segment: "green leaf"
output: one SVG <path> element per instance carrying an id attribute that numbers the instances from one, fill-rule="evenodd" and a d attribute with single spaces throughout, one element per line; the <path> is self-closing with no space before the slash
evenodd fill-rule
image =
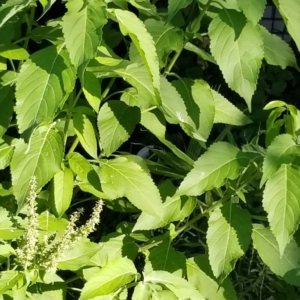
<path id="1" fill-rule="evenodd" d="M 276 172 L 277 172 L 282 164 L 286 164 L 291 163 L 293 159 L 293 155 L 296 151 L 297 147 L 295 142 L 292 136 L 288 134 L 283 134 L 276 137 L 268 148 L 266 154 L 263 165 L 263 175 L 261 180 L 260 187 L 262 187 L 265 182 Z"/>
<path id="2" fill-rule="evenodd" d="M 52 121 L 58 108 L 62 106 L 70 93 L 73 89 L 75 82 L 75 75 L 74 70 L 70 64 L 68 56 L 66 52 L 62 50 L 62 47 L 50 46 L 35 53 L 23 64 L 17 79 L 16 90 L 16 106 L 17 120 L 20 134 L 29 128 L 34 127 L 40 124 Z"/>
<path id="3" fill-rule="evenodd" d="M 0 126 L 0 138 L 2 137 L 8 128 L 9 125 L 13 114 L 14 100 L 14 96 L 13 89 L 9 86 L 1 86 L 0 89 L 0 108 L 1 106 L 0 113 L 0 121 L 1 119 Z"/>
<path id="4" fill-rule="evenodd" d="M 81 81 L 84 94 L 88 102 L 94 110 L 94 111 L 98 113 L 100 105 L 101 99 L 101 86 L 98 79 L 97 79 L 93 73 L 86 71 L 85 71 L 83 79 Z"/>
<path id="5" fill-rule="evenodd" d="M 213 19 L 209 26 L 209 34 L 211 41 L 210 46 L 211 52 L 218 64 L 229 87 L 235 91 L 244 98 L 251 112 L 251 99 L 255 91 L 259 72 L 261 66 L 263 55 L 263 44 L 259 28 L 250 23 L 248 23 L 244 26 L 242 14 L 230 9 L 223 9 L 219 15 Z"/>
<path id="6" fill-rule="evenodd" d="M 233 125 L 237 126 L 241 126 L 246 125 L 253 122 L 248 118 L 248 117 L 223 96 L 217 92 L 213 90 L 212 91 L 213 98 L 214 100 L 215 110 L 214 123 L 221 123 Z"/>
<path id="7" fill-rule="evenodd" d="M 142 300 L 140 299 L 147 300 L 151 300 L 151 297 L 152 293 L 150 288 L 148 284 L 141 281 L 135 286 L 134 291 L 132 296 L 132 300 Z"/>
<path id="8" fill-rule="evenodd" d="M 4 140 L 0 139 L 0 170 L 2 170 L 6 168 L 10 164 L 11 160 L 14 150 L 15 149 Z"/>
<path id="9" fill-rule="evenodd" d="M 184 49 L 188 50 L 189 51 L 193 52 L 203 59 L 210 62 L 214 64 L 216 64 L 216 62 L 212 56 L 204 50 L 200 48 L 189 42 L 188 42 L 184 45 Z"/>
<path id="10" fill-rule="evenodd" d="M 77 242 L 70 248 L 62 253 L 61 256 L 58 261 L 58 268 L 62 270 L 68 270 L 75 271 L 79 269 L 88 265 L 91 258 L 98 252 L 100 248 L 98 244 L 91 242 L 87 239 L 81 239 L 81 240 Z"/>
<path id="11" fill-rule="evenodd" d="M 104 11 L 105 3 L 103 0 L 91 0 L 87 1 L 79 0 L 70 0 L 66 5 L 68 12 L 64 15 L 62 24 L 64 37 L 65 37 L 66 46 L 70 54 L 71 63 L 78 69 L 80 66 L 80 78 L 88 63 L 88 62 L 96 56 L 97 47 L 100 43 L 102 38 L 102 27 L 107 21 L 106 16 Z"/>
<path id="12" fill-rule="evenodd" d="M 162 213 L 162 207 L 161 198 L 158 189 L 152 180 L 149 174 L 144 171 L 140 166 L 124 157 L 122 157 L 107 161 L 101 160 L 100 176 L 104 193 L 114 199 L 126 196 L 130 202 L 143 211 L 157 217 L 160 217 Z"/>
<path id="13" fill-rule="evenodd" d="M 73 187 L 74 183 L 73 174 L 69 169 L 65 167 L 64 169 L 55 174 L 53 179 L 52 186 L 52 196 L 53 200 L 52 203 L 52 207 L 54 211 L 58 217 L 61 217 L 69 207 L 71 202 L 73 191 Z"/>
<path id="14" fill-rule="evenodd" d="M 120 26 L 120 29 L 123 35 L 129 35 L 139 52 L 143 60 L 146 67 L 152 83 L 155 95 L 157 96 L 156 100 L 160 103 L 159 97 L 160 83 L 159 67 L 159 63 L 153 39 L 149 32 L 147 31 L 145 26 L 143 22 L 136 17 L 136 15 L 131 12 L 123 10 L 115 9 L 114 12 L 118 22 Z"/>
<path id="15" fill-rule="evenodd" d="M 263 15 L 267 2 L 266 0 L 237 0 L 237 3 L 240 9 L 242 9 L 243 12 L 249 21 L 250 20 L 253 24 L 257 24 L 259 22 Z"/>
<path id="16" fill-rule="evenodd" d="M 278 171 L 270 177 L 266 185 L 263 196 L 263 206 L 268 215 L 270 227 L 278 243 L 279 247 L 280 255 L 282 255 L 286 246 L 290 241 L 292 236 L 297 228 L 300 220 L 300 189 L 298 182 L 300 174 L 300 170 L 286 164 L 282 164 Z"/>
<path id="17" fill-rule="evenodd" d="M 12 288 L 16 285 L 18 281 L 22 279 L 23 275 L 23 274 L 17 271 L 13 271 L 11 270 L 9 271 L 3 271 L 1 272 L 0 285 L 0 294 L 2 294 L 8 290 Z"/>
<path id="18" fill-rule="evenodd" d="M 0 28 L 4 25 L 8 23 L 8 21 L 24 9 L 34 2 L 33 0 L 8 0 L 7 2 L 0 7 Z"/>
<path id="19" fill-rule="evenodd" d="M 299 31 L 300 21 L 299 17 L 300 13 L 300 2 L 296 0 L 275 0 L 274 2 L 278 4 L 277 6 L 284 20 L 288 30 L 289 34 L 291 35 L 295 42 L 299 50 L 300 50 L 300 33 Z"/>
<path id="20" fill-rule="evenodd" d="M 94 274 L 91 279 L 87 281 L 82 290 L 79 300 L 89 300 L 97 296 L 106 295 L 110 294 L 116 290 L 120 287 L 131 282 L 137 275 L 137 271 L 132 261 L 127 258 L 118 258 L 108 263 L 104 267 Z"/>
<path id="21" fill-rule="evenodd" d="M 272 34 L 262 26 L 260 28 L 262 36 L 264 48 L 264 56 L 268 64 L 279 66 L 284 69 L 288 66 L 294 67 L 298 70 L 298 66 L 297 64 L 295 55 L 293 51 L 287 43 L 275 34 Z"/>
<path id="22" fill-rule="evenodd" d="M 194 167 L 187 175 L 179 187 L 176 193 L 176 196 L 183 195 L 188 195 L 195 196 L 200 195 L 214 187 L 219 187 L 224 184 L 226 178 L 235 179 L 239 174 L 239 166 L 238 157 L 239 149 L 232 145 L 226 142 L 217 142 L 212 145 L 195 163 Z"/>
<path id="23" fill-rule="evenodd" d="M 120 147 L 124 142 L 128 140 L 134 129 L 136 125 L 140 122 L 141 114 L 140 110 L 137 106 L 132 107 L 121 101 L 107 101 L 101 108 L 98 117 L 98 126 L 100 134 L 100 142 L 106 156 L 110 155 Z"/>
<path id="24" fill-rule="evenodd" d="M 187 269 L 188 281 L 193 284 L 194 287 L 208 300 L 236 300 L 237 296 L 234 288 L 230 280 L 227 277 L 220 285 L 217 281 L 213 274 L 209 263 L 208 256 L 202 254 L 187 260 Z"/>
<path id="25" fill-rule="evenodd" d="M 156 283 L 162 285 L 164 285 L 169 289 L 180 299 L 201 300 L 205 300 L 205 298 L 188 282 L 184 279 L 165 271 L 151 271 L 151 272 L 145 275 L 144 278 L 144 282 Z"/>
<path id="26" fill-rule="evenodd" d="M 82 113 L 74 113 L 73 118 L 73 123 L 75 132 L 78 137 L 81 144 L 87 153 L 92 157 L 96 159 L 98 157 L 97 150 L 97 142 L 95 130 L 93 125 L 89 118 L 84 114 Z"/>
<path id="27" fill-rule="evenodd" d="M 0 238 L 4 240 L 11 240 L 19 237 L 24 234 L 24 231 L 15 227 L 14 226 L 13 220 L 9 217 L 9 212 L 2 207 L 0 207 Z"/>
<path id="28" fill-rule="evenodd" d="M 252 226 L 250 215 L 248 211 L 240 208 L 235 204 L 230 201 L 221 207 L 216 209 L 211 213 L 208 221 L 207 242 L 209 253 L 209 260 L 214 276 L 219 277 L 223 280 L 233 269 L 237 260 L 245 253 L 250 243 Z"/>
<path id="29" fill-rule="evenodd" d="M 168 0 L 168 16 L 167 21 L 169 22 L 178 12 L 180 10 L 188 6 L 192 1 L 193 0 L 183 0 L 179 1 L 175 0 Z"/>
<path id="30" fill-rule="evenodd" d="M 183 33 L 180 29 L 173 26 L 162 21 L 151 19 L 147 19 L 145 22 L 146 29 L 152 36 L 154 40 L 157 53 L 159 60 L 160 69 L 166 65 L 169 54 L 173 51 L 177 52 L 181 50 L 183 46 Z"/>
<path id="31" fill-rule="evenodd" d="M 0 48 L 0 56 L 1 56 L 8 59 L 17 60 L 26 60 L 29 56 L 28 52 L 25 49 L 14 44 L 11 44 L 7 45 L 1 45 Z"/>
<path id="32" fill-rule="evenodd" d="M 255 224 L 253 230 L 252 236 L 253 244 L 259 255 L 265 264 L 277 275 L 281 276 L 284 280 L 290 284 L 300 287 L 299 275 L 300 269 L 300 249 L 293 238 L 286 247 L 282 255 L 280 253 L 278 244 L 275 238 L 270 229 L 266 228 L 259 224 Z"/>
<path id="33" fill-rule="evenodd" d="M 63 140 L 60 134 L 48 127 L 41 127 L 34 132 L 29 145 L 26 145 L 21 138 L 16 145 L 15 151 L 11 163 L 12 183 L 15 197 L 16 197 L 18 205 L 18 212 L 25 205 L 29 190 L 29 184 L 32 177 L 36 175 L 37 183 L 37 189 L 42 188 L 60 169 L 60 165 L 62 161 L 63 151 Z"/>

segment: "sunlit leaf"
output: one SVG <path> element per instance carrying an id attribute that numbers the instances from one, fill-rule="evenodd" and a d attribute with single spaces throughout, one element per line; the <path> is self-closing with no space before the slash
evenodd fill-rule
<path id="1" fill-rule="evenodd" d="M 239 7 L 250 21 L 254 24 L 257 24 L 262 17 L 265 10 L 265 9 L 267 2 L 266 0 L 237 0 L 237 3 Z"/>

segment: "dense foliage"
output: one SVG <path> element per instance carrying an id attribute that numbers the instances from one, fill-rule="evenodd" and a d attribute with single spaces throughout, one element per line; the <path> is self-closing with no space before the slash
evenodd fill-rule
<path id="1" fill-rule="evenodd" d="M 300 2 L 296 0 L 273 0 L 284 21 L 293 40 L 290 45 L 258 24 L 266 7 L 266 0 L 70 0 L 63 3 L 55 0 L 0 0 L 0 161 L 1 175 L 0 198 L 0 299 L 169 300 L 299 299 L 300 281 L 300 158 L 299 143 L 300 113 L 296 105 L 300 95 L 297 57 L 300 47 Z"/>

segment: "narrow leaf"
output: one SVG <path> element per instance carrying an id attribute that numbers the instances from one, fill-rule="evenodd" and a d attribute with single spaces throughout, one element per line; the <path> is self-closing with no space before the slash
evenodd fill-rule
<path id="1" fill-rule="evenodd" d="M 298 183 L 300 174 L 299 169 L 294 168 L 291 166 L 286 164 L 282 164 L 278 171 L 270 177 L 266 185 L 263 196 L 263 206 L 268 215 L 270 227 L 278 243 L 281 257 L 283 255 L 286 245 L 290 242 L 291 238 L 298 226 L 300 219 L 300 188 Z"/>
<path id="2" fill-rule="evenodd" d="M 238 258 L 240 258 L 245 252 L 250 244 L 252 227 L 251 218 L 249 212 L 240 208 L 235 204 L 230 202 L 219 208 L 218 208 L 211 213 L 208 222 L 207 241 L 209 252 L 209 260 L 214 276 L 219 277 L 223 280 L 233 269 Z"/>

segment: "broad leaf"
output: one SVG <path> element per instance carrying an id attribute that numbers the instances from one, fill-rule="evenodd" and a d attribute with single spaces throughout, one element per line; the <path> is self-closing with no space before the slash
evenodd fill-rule
<path id="1" fill-rule="evenodd" d="M 299 275 L 300 269 L 300 249 L 293 238 L 286 247 L 282 255 L 280 253 L 278 244 L 275 238 L 270 229 L 266 228 L 259 224 L 255 224 L 252 235 L 253 244 L 259 255 L 265 264 L 277 275 L 281 276 L 284 280 L 290 284 L 300 287 Z"/>
<path id="2" fill-rule="evenodd" d="M 259 72 L 261 66 L 263 55 L 263 44 L 259 28 L 248 22 L 246 24 L 242 13 L 239 13 L 234 10 L 225 10 L 223 9 L 219 15 L 213 19 L 209 26 L 209 35 L 211 40 L 210 47 L 213 56 L 219 65 L 224 77 L 230 88 L 237 92 L 241 96 L 245 99 L 249 109 L 251 112 L 251 99 L 255 91 Z"/>
<path id="3" fill-rule="evenodd" d="M 243 12 L 247 18 L 248 19 L 254 24 L 256 24 L 259 22 L 263 15 L 267 2 L 266 0 L 237 0 L 237 3 L 240 9 L 242 9 Z"/>
<path id="4" fill-rule="evenodd" d="M 221 123 L 239 126 L 246 125 L 253 122 L 247 117 L 247 116 L 236 107 L 229 101 L 219 93 L 213 90 L 212 91 L 213 98 L 214 100 L 215 110 L 214 123 Z"/>
<path id="5" fill-rule="evenodd" d="M 293 67 L 298 68 L 295 55 L 293 51 L 287 43 L 275 34 L 271 34 L 268 30 L 261 26 L 260 28 L 263 40 L 264 50 L 264 56 L 268 64 L 275 65 L 279 66 L 284 69 L 288 66 L 292 66 Z"/>
<path id="6" fill-rule="evenodd" d="M 8 59 L 17 60 L 26 60 L 29 56 L 28 52 L 23 48 L 13 44 L 8 44 L 10 45 L 1 45 L 0 48 L 0 56 Z"/>
<path id="7" fill-rule="evenodd" d="M 118 10 L 120 9 L 115 9 L 114 12 L 118 22 L 120 26 L 120 29 L 123 35 L 129 35 L 139 52 L 143 60 L 148 72 L 152 82 L 157 101 L 160 103 L 159 97 L 160 83 L 159 68 L 159 64 L 154 42 L 152 37 L 146 29 L 144 23 L 136 17 L 136 15 L 128 11 Z"/>
<path id="8" fill-rule="evenodd" d="M 147 282 L 161 284 L 165 286 L 169 289 L 180 299 L 201 300 L 205 300 L 205 298 L 188 282 L 184 279 L 165 271 L 152 271 L 144 276 L 144 282 Z"/>
<path id="9" fill-rule="evenodd" d="M 12 183 L 15 197 L 16 197 L 18 205 L 18 210 L 19 212 L 26 202 L 29 191 L 29 184 L 32 177 L 35 176 L 37 181 L 37 189 L 39 189 L 45 185 L 60 169 L 60 165 L 62 161 L 63 151 L 63 141 L 61 135 L 51 128 L 46 127 L 42 127 L 34 132 L 29 145 L 26 145 L 21 138 L 18 142 L 11 163 Z"/>
<path id="10" fill-rule="evenodd" d="M 297 228 L 300 220 L 300 188 L 298 183 L 300 174 L 300 170 L 291 166 L 286 164 L 282 164 L 278 171 L 270 177 L 270 178 L 267 182 L 264 192 L 263 199 L 263 206 L 268 215 L 270 227 L 278 243 L 279 247 L 280 255 L 282 255 L 286 246 L 290 241 L 292 236 Z"/>
<path id="11" fill-rule="evenodd" d="M 179 187 L 178 191 L 176 192 L 176 196 L 183 195 L 188 195 L 195 196 L 200 195 L 214 187 L 220 187 L 227 178 L 234 179 L 239 175 L 239 166 L 238 157 L 239 149 L 229 143 L 223 142 L 219 142 L 213 144 L 195 163 L 194 167 L 187 175 Z"/>
<path id="12" fill-rule="evenodd" d="M 123 157 L 122 157 L 111 160 L 105 161 L 101 160 L 100 176 L 104 193 L 108 195 L 112 199 L 123 197 L 127 197 L 130 202 L 143 211 L 157 217 L 161 217 L 162 211 L 162 207 L 161 198 L 158 189 L 152 180 L 149 174 L 144 171 L 139 165 Z"/>
<path id="13" fill-rule="evenodd" d="M 265 182 L 276 172 L 277 172 L 281 165 L 291 163 L 293 159 L 293 154 L 297 151 L 297 147 L 295 142 L 292 136 L 288 134 L 283 134 L 276 137 L 268 148 L 266 154 L 263 165 L 263 174 L 260 185 L 262 187 Z"/>
<path id="14" fill-rule="evenodd" d="M 82 85 L 84 94 L 88 102 L 95 111 L 97 113 L 98 113 L 100 105 L 101 99 L 101 86 L 98 79 L 97 79 L 93 73 L 86 71 L 84 74 L 82 81 Z"/>
<path id="15" fill-rule="evenodd" d="M 13 147 L 9 144 L 4 140 L 0 139 L 0 170 L 2 170 L 6 168 L 10 164 L 12 156 L 14 151 Z"/>
<path id="16" fill-rule="evenodd" d="M 193 284 L 194 287 L 208 300 L 236 300 L 237 298 L 234 287 L 229 279 L 227 277 L 220 286 L 213 274 L 209 263 L 208 256 L 202 254 L 187 260 L 187 271 L 188 281 Z"/>
<path id="17" fill-rule="evenodd" d="M 17 271 L 10 270 L 8 271 L 2 271 L 0 276 L 0 293 L 1 295 L 8 290 L 12 288 L 16 285 L 18 281 L 22 279 L 23 275 L 23 274 Z"/>
<path id="18" fill-rule="evenodd" d="M 152 36 L 154 40 L 157 53 L 159 60 L 159 64 L 161 68 L 165 66 L 167 62 L 168 55 L 173 51 L 180 51 L 183 46 L 183 34 L 181 30 L 168 24 L 166 24 L 162 21 L 151 19 L 146 19 L 145 24 L 146 28 Z"/>
<path id="19" fill-rule="evenodd" d="M 179 1 L 175 0 L 168 0 L 168 21 L 169 21 L 176 15 L 178 11 L 188 6 L 192 1 L 193 0 L 183 0 Z"/>
<path id="20" fill-rule="evenodd" d="M 100 136 L 100 142 L 106 156 L 110 155 L 120 147 L 124 142 L 128 140 L 134 129 L 136 125 L 140 122 L 141 114 L 140 109 L 135 106 L 132 107 L 121 101 L 109 101 L 101 107 L 98 117 L 98 125 Z"/>
<path id="21" fill-rule="evenodd" d="M 80 296 L 79 300 L 88 300 L 93 298 L 97 296 L 106 295 L 110 294 L 116 290 L 120 287 L 131 282 L 137 275 L 137 271 L 132 261 L 127 258 L 119 258 L 112 261 L 105 265 L 102 269 L 95 273 L 89 281 L 85 284 Z"/>
<path id="22" fill-rule="evenodd" d="M 150 300 L 152 296 L 151 297 L 152 293 L 151 290 L 148 284 L 141 281 L 141 282 L 138 283 L 134 289 L 134 291 L 132 296 L 132 300 L 142 300 L 140 299 L 146 300 Z"/>
<path id="23" fill-rule="evenodd" d="M 9 212 L 7 211 L 2 207 L 0 207 L 0 238 L 4 240 L 12 240 L 17 238 L 23 235 L 24 233 L 24 231 L 15 227 L 13 221 L 17 221 L 16 220 L 12 220 L 9 216 Z"/>
<path id="24" fill-rule="evenodd" d="M 235 203 L 234 205 L 231 201 L 223 206 L 213 211 L 210 215 L 208 222 L 207 241 L 209 253 L 209 260 L 214 276 L 219 277 L 223 280 L 233 269 L 238 258 L 240 258 L 247 250 L 251 240 L 251 233 L 252 227 L 251 218 L 249 212 L 240 208 Z"/>
<path id="25" fill-rule="evenodd" d="M 74 184 L 73 173 L 66 166 L 64 169 L 55 174 L 53 179 L 52 186 L 52 205 L 54 212 L 58 215 L 56 216 L 61 217 L 69 207 L 71 202 L 73 192 L 73 188 L 72 188 Z"/>
<path id="26" fill-rule="evenodd" d="M 299 50 L 300 50 L 300 30 L 299 32 L 300 21 L 299 17 L 300 13 L 300 2 L 296 0 L 274 0 L 275 4 L 276 3 L 283 18 L 287 27 L 288 31 L 294 40 Z"/>
<path id="27" fill-rule="evenodd" d="M 85 114 L 81 113 L 74 113 L 73 118 L 73 123 L 74 129 L 79 140 L 85 151 L 92 157 L 96 159 L 98 155 L 97 152 L 97 142 L 95 130 L 93 125 L 89 118 Z"/>
<path id="28" fill-rule="evenodd" d="M 75 75 L 74 70 L 70 64 L 67 53 L 60 47 L 50 46 L 35 53 L 23 64 L 18 77 L 16 87 L 16 105 L 17 121 L 20 134 L 28 129 L 36 126 L 42 123 L 52 121 L 58 108 L 62 106 L 70 93 L 73 89 L 75 82 Z"/>
<path id="29" fill-rule="evenodd" d="M 184 45 L 184 49 L 188 50 L 189 51 L 193 52 L 203 59 L 210 62 L 214 64 L 216 64 L 216 63 L 213 57 L 208 53 L 204 50 L 200 48 L 189 42 L 188 42 Z"/>
<path id="30" fill-rule="evenodd" d="M 87 1 L 79 0 L 71 0 L 66 3 L 68 12 L 64 15 L 62 23 L 66 46 L 70 54 L 70 58 L 75 67 L 80 69 L 80 75 L 83 75 L 83 72 L 88 62 L 96 56 L 97 46 L 100 45 L 102 33 L 102 27 L 107 21 L 104 10 L 105 2 L 102 0 L 91 0 Z"/>

